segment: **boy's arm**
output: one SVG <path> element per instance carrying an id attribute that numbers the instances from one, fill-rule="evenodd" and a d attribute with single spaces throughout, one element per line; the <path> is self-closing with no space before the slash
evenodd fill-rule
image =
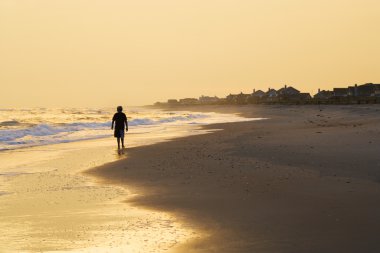
<path id="1" fill-rule="evenodd" d="M 116 119 L 116 114 L 114 114 L 112 118 L 112 122 L 111 129 L 114 129 L 114 123 Z"/>
<path id="2" fill-rule="evenodd" d="M 127 116 L 125 119 L 126 130 L 128 133 L 128 125 Z"/>

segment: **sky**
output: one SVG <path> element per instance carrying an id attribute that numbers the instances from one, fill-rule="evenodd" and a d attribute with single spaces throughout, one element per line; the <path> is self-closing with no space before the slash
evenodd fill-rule
<path id="1" fill-rule="evenodd" d="M 0 108 L 25 107 L 78 107 L 150 104 L 172 98 L 195 97 L 206 95 L 223 97 L 231 93 L 250 93 L 255 89 L 281 88 L 285 83 L 306 92 L 315 93 L 318 88 L 325 89 L 369 82 L 380 83 L 380 1 L 374 0 L 143 0 L 0 0 Z"/>

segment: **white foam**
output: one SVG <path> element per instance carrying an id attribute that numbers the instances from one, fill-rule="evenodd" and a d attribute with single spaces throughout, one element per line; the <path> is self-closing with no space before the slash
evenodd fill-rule
<path id="1" fill-rule="evenodd" d="M 0 129 L 0 150 L 60 143 L 100 138 L 112 136 L 111 125 L 111 121 L 103 121 L 111 118 L 113 112 L 111 113 L 104 110 L 94 109 L 88 109 L 81 111 L 78 109 L 57 109 L 53 111 L 40 110 L 28 110 L 28 114 L 25 114 L 25 109 L 17 111 L 9 111 L 13 118 L 5 117 L 3 122 L 16 122 L 15 115 L 21 118 L 16 121 L 21 122 L 18 128 L 13 127 L 4 129 Z M 138 129 L 154 128 L 156 132 L 166 125 L 179 125 L 188 124 L 195 125 L 253 120 L 229 114 L 207 113 L 177 112 L 165 112 L 157 110 L 136 110 L 131 113 L 127 113 L 129 117 L 128 121 L 131 132 Z M 94 121 L 82 121 L 83 118 L 87 119 L 91 119 Z"/>

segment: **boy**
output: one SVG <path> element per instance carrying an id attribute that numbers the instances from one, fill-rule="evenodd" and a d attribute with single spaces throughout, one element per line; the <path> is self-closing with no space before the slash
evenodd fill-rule
<path id="1" fill-rule="evenodd" d="M 117 109 L 117 113 L 115 113 L 112 120 L 112 124 L 111 129 L 115 129 L 114 134 L 115 135 L 113 136 L 117 138 L 118 150 L 120 150 L 120 138 L 122 143 L 122 148 L 124 148 L 124 128 L 128 133 L 128 124 L 126 115 L 121 111 L 123 110 L 122 106 L 118 106 Z M 115 128 L 114 127 L 114 123 L 116 123 L 115 126 Z"/>

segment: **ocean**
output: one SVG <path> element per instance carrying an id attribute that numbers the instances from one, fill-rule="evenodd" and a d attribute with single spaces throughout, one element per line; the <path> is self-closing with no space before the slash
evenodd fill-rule
<path id="1" fill-rule="evenodd" d="M 112 117 L 115 112 L 115 108 L 38 108 L 6 109 L 0 109 L 0 150 L 6 150 L 51 144 L 64 143 L 85 140 L 112 137 L 111 122 Z M 236 115 L 227 114 L 174 111 L 166 111 L 141 107 L 130 107 L 125 112 L 128 118 L 130 133 L 161 132 L 168 126 L 201 125 L 213 123 L 217 123 L 243 121 L 248 120 Z"/>

